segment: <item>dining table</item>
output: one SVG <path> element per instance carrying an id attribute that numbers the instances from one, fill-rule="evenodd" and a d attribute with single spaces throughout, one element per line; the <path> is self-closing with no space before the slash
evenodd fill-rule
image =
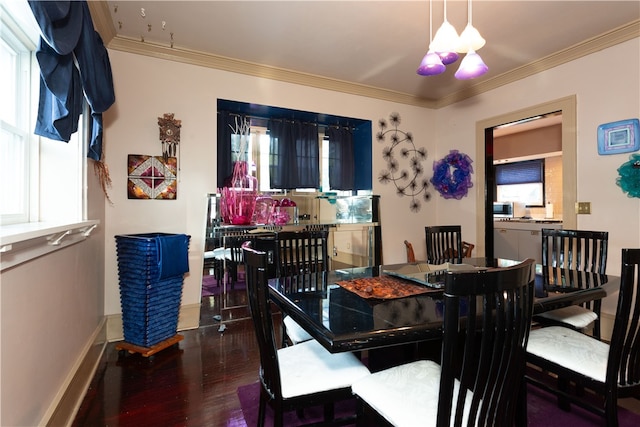
<path id="1" fill-rule="evenodd" d="M 269 292 L 271 300 L 286 315 L 290 316 L 328 351 L 333 353 L 377 349 L 406 344 L 441 340 L 443 320 L 443 288 L 436 283 L 417 284 L 393 273 L 416 263 L 350 268 L 275 278 L 269 281 Z M 621 277 L 617 276 L 554 268 L 544 268 L 536 264 L 535 272 L 535 295 L 532 313 L 537 314 L 554 309 L 604 298 L 618 291 Z M 352 285 L 368 281 L 390 281 L 390 277 L 397 282 L 395 287 L 422 288 L 413 294 L 384 297 L 369 296 L 366 292 L 355 292 Z M 477 258 L 464 258 L 462 264 L 478 270 L 478 274 L 489 268 L 507 267 L 521 262 L 516 260 Z"/>

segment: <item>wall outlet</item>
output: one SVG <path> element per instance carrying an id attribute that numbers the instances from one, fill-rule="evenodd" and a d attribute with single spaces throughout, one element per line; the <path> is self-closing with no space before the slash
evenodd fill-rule
<path id="1" fill-rule="evenodd" d="M 591 203 L 589 202 L 577 202 L 575 208 L 576 214 L 591 214 Z"/>

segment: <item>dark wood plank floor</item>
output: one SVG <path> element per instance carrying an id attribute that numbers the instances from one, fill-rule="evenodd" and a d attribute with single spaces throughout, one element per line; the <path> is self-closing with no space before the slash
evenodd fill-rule
<path id="1" fill-rule="evenodd" d="M 116 350 L 116 343 L 108 344 L 94 378 L 78 411 L 73 426 L 118 426 L 122 427 L 167 426 L 212 426 L 243 427 L 245 424 L 237 394 L 237 387 L 258 381 L 259 357 L 252 325 L 250 319 L 225 322 L 226 329 L 223 333 L 219 332 L 219 322 L 212 317 L 220 312 L 217 305 L 219 301 L 214 297 L 205 297 L 202 304 L 201 327 L 196 330 L 181 331 L 184 340 L 173 346 L 163 350 L 149 358 Z M 622 398 L 621 405 L 640 413 L 639 400 Z M 280 314 L 273 316 L 279 331 Z"/>
<path id="2" fill-rule="evenodd" d="M 237 394 L 238 387 L 258 380 L 259 357 L 251 320 L 240 320 L 225 322 L 226 330 L 222 333 L 218 331 L 219 322 L 213 320 L 213 315 L 218 313 L 215 297 L 204 297 L 202 307 L 202 325 L 199 329 L 179 332 L 184 336 L 183 341 L 159 352 L 149 358 L 116 350 L 116 343 L 109 343 L 72 426 L 245 426 L 244 420 Z M 276 322 L 280 322 L 280 315 L 274 315 Z"/>

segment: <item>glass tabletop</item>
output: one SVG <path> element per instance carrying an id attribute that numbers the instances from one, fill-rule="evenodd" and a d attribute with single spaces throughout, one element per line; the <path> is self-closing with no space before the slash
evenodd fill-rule
<path id="1" fill-rule="evenodd" d="M 286 315 L 290 316 L 331 352 L 352 351 L 441 338 L 442 332 L 443 311 L 442 290 L 400 298 L 388 299 L 365 298 L 337 284 L 337 282 L 383 275 L 385 270 L 393 269 L 399 266 L 381 266 L 344 269 L 270 280 L 270 294 L 272 299 Z M 561 271 L 546 276 L 539 268 L 536 275 L 536 299 L 533 306 L 535 313 L 590 300 L 602 298 L 619 286 L 619 278 L 610 276 Z M 466 258 L 463 263 L 479 267 L 507 267 L 518 263 L 518 261 L 500 259 Z M 590 287 L 556 286 L 556 283 L 590 284 Z"/>

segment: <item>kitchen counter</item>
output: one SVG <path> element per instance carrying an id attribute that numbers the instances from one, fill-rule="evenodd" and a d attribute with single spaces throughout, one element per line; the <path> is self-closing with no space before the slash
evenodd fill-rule
<path id="1" fill-rule="evenodd" d="M 512 219 L 508 220 L 494 220 L 494 229 L 508 229 L 531 230 L 540 230 L 543 228 L 562 228 L 562 220 L 558 219 Z"/>
<path id="2" fill-rule="evenodd" d="M 494 256 L 500 258 L 525 260 L 527 258 L 535 259 L 537 264 L 541 264 L 542 245 L 541 230 L 545 228 L 558 229 L 562 229 L 562 221 L 554 219 L 512 219 L 503 221 L 498 220 L 494 221 Z"/>

